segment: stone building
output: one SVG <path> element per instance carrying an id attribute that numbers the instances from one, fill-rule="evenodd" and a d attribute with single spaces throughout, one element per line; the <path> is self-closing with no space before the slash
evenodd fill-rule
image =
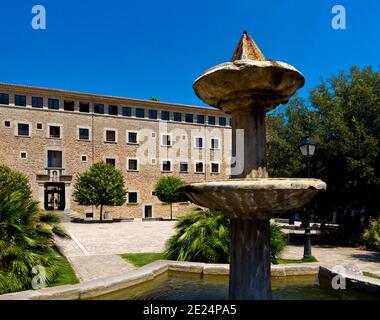
<path id="1" fill-rule="evenodd" d="M 70 212 L 85 218 L 99 218 L 96 208 L 78 206 L 72 199 L 73 188 L 77 175 L 85 171 L 94 163 L 102 160 L 112 164 L 123 172 L 128 193 L 126 204 L 120 207 L 105 207 L 106 218 L 157 218 L 169 216 L 169 207 L 158 200 L 153 191 L 155 182 L 162 176 L 176 176 L 187 182 L 196 182 L 227 179 L 229 175 L 231 121 L 230 117 L 221 111 L 211 108 L 92 94 L 0 83 L 0 163 L 25 174 L 29 177 L 35 199 L 39 200 L 42 209 Z M 189 209 L 189 203 L 181 203 L 174 206 L 174 215 L 185 214 Z"/>

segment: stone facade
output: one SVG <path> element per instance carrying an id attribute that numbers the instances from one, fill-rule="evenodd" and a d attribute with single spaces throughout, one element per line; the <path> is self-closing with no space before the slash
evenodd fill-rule
<path id="1" fill-rule="evenodd" d="M 116 167 L 124 172 L 126 187 L 130 193 L 137 192 L 137 203 L 129 203 L 129 198 L 125 205 L 116 208 L 105 207 L 106 216 L 116 218 L 143 218 L 149 216 L 156 218 L 169 217 L 169 206 L 160 202 L 152 193 L 156 182 L 161 176 L 176 176 L 187 182 L 200 182 L 229 179 L 229 164 L 231 144 L 231 132 L 229 116 L 216 109 L 99 95 L 6 84 L 0 84 L 0 163 L 26 174 L 29 178 L 32 186 L 34 197 L 40 201 L 41 208 L 54 208 L 78 213 L 83 216 L 87 213 L 93 212 L 97 216 L 97 209 L 78 206 L 72 199 L 73 186 L 77 175 L 88 169 L 93 163 L 103 160 L 114 159 Z M 187 202 L 174 205 L 174 216 L 186 213 L 190 206 Z M 57 185 L 60 191 L 59 197 L 62 207 L 55 203 L 56 191 L 51 191 L 49 196 L 47 189 L 56 190 Z M 188 163 L 188 173 L 180 172 L 180 161 Z M 163 161 L 170 160 L 170 172 L 163 172 Z M 171 146 L 164 146 L 165 133 L 170 135 Z M 203 172 L 196 172 L 196 165 L 199 161 L 203 162 Z M 169 111 L 170 120 L 162 120 L 162 111 Z M 117 106 L 117 115 L 111 115 L 110 105 Z M 202 148 L 196 147 L 197 137 L 202 137 Z M 204 116 L 205 123 L 197 123 L 197 115 Z M 215 145 L 211 149 L 211 138 L 217 138 Z M 104 107 L 104 114 L 99 113 L 99 105 Z M 69 111 L 71 102 L 74 102 L 74 111 Z M 105 140 L 111 139 L 115 136 L 115 142 Z M 193 114 L 193 122 L 188 114 Z"/>

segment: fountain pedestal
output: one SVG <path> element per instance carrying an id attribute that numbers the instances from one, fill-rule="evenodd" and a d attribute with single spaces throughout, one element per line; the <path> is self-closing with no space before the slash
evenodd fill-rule
<path id="1" fill-rule="evenodd" d="M 193 87 L 197 95 L 205 102 L 232 115 L 232 142 L 233 150 L 237 151 L 239 144 L 244 146 L 244 154 L 235 153 L 237 167 L 232 168 L 231 180 L 218 182 L 196 183 L 179 187 L 178 190 L 184 192 L 192 202 L 205 207 L 219 210 L 231 219 L 230 274 L 230 286 L 229 291 L 230 299 L 271 299 L 271 289 L 269 233 L 269 219 L 277 213 L 300 207 L 309 201 L 318 192 L 326 189 L 326 183 L 317 179 L 270 179 L 267 172 L 265 114 L 279 104 L 287 102 L 297 89 L 304 85 L 304 76 L 293 67 L 285 63 L 266 60 L 250 36 L 245 31 L 230 62 L 218 65 L 208 70 L 195 81 Z M 244 141 L 239 139 L 238 130 L 243 130 Z"/>

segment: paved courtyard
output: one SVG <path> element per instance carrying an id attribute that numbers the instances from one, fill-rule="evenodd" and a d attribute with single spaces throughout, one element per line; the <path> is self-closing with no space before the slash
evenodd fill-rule
<path id="1" fill-rule="evenodd" d="M 175 221 L 135 221 L 130 222 L 95 224 L 63 223 L 63 226 L 71 236 L 71 240 L 58 239 L 58 245 L 72 264 L 81 281 L 85 281 L 123 273 L 134 269 L 134 266 L 124 261 L 118 254 L 125 253 L 163 252 L 165 248 L 165 242 L 174 232 Z M 313 246 L 312 252 L 322 265 L 334 266 L 339 265 L 353 265 L 362 270 L 380 274 L 380 254 L 355 248 Z M 303 254 L 303 246 L 291 246 L 286 247 L 282 255 L 283 258 L 292 259 L 301 259 Z"/>

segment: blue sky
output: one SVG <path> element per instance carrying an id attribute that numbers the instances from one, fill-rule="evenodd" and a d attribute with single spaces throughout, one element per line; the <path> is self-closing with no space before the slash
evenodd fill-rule
<path id="1" fill-rule="evenodd" d="M 164 101 L 191 104 L 204 105 L 193 93 L 192 82 L 207 68 L 229 60 L 243 30 L 247 29 L 263 52 L 266 57 L 291 63 L 306 76 L 306 85 L 299 94 L 306 97 L 309 87 L 315 86 L 321 77 L 326 77 L 340 70 L 346 70 L 354 64 L 361 66 L 371 65 L 377 68 L 380 63 L 380 0 L 281 0 L 191 1 L 169 0 L 151 1 L 45 0 L 8 0 L 1 3 L 0 29 L 2 46 L 0 52 L 0 81 L 54 88 L 148 99 L 155 96 Z M 35 31 L 31 26 L 31 7 L 36 4 L 44 5 L 47 12 L 47 29 Z M 347 12 L 347 30 L 334 30 L 331 26 L 331 8 L 336 4 L 344 5 Z"/>

